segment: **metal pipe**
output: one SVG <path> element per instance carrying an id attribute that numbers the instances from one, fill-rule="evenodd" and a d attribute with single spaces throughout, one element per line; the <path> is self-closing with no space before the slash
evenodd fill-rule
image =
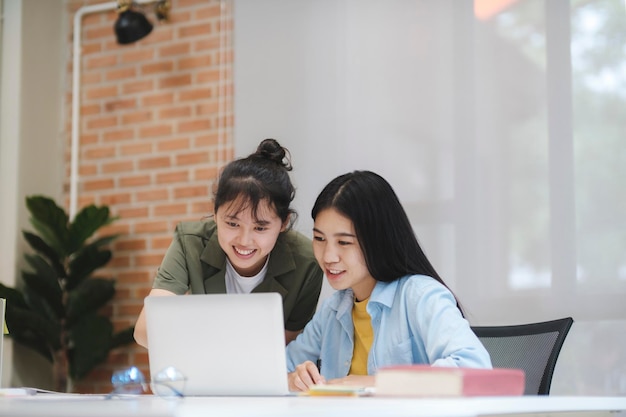
<path id="1" fill-rule="evenodd" d="M 74 17 L 73 30 L 73 53 L 72 108 L 72 115 L 70 177 L 70 192 L 69 213 L 70 219 L 74 219 L 77 209 L 78 183 L 79 178 L 78 171 L 79 137 L 80 97 L 80 65 L 81 53 L 82 17 L 88 14 L 112 10 L 117 7 L 117 1 L 109 2 L 84 6 L 78 9 Z M 158 1 L 156 0 L 133 0 L 138 4 L 143 4 Z"/>

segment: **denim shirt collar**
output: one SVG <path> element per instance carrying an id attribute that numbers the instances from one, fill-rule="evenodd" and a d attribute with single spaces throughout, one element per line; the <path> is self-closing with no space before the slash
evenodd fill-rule
<path id="1" fill-rule="evenodd" d="M 373 290 L 367 308 L 371 317 L 374 312 L 372 309 L 380 310 L 383 306 L 390 310 L 393 303 L 397 289 L 400 280 L 396 280 L 391 282 L 384 282 L 378 281 Z M 342 323 L 348 317 L 351 322 L 351 314 L 354 301 L 354 294 L 351 288 L 344 290 L 335 307 L 337 319 Z"/>

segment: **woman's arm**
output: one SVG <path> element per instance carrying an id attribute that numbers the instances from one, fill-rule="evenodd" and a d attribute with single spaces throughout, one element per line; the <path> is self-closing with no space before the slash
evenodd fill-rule
<path id="1" fill-rule="evenodd" d="M 134 332 L 134 337 L 137 343 L 143 347 L 148 348 L 147 332 L 146 323 L 145 310 L 145 306 L 141 311 L 136 322 Z M 176 294 L 170 291 L 161 289 L 152 289 L 148 295 L 149 296 L 175 296 Z"/>
<path id="2" fill-rule="evenodd" d="M 483 368 L 491 368 L 491 363 L 489 355 L 486 350 L 456 306 L 456 301 L 453 295 L 448 289 L 437 283 L 433 282 L 428 285 L 421 287 L 418 297 L 410 299 L 410 305 L 416 305 L 417 309 L 414 313 L 411 325 L 414 333 L 422 339 L 431 365 L 437 366 Z"/>

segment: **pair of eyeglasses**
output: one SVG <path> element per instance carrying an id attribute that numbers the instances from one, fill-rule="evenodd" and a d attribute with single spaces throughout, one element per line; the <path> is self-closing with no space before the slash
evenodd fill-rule
<path id="1" fill-rule="evenodd" d="M 117 396 L 136 395 L 144 393 L 148 391 L 148 384 L 143 374 L 135 365 L 129 368 L 114 372 L 111 379 L 113 389 L 107 396 L 107 398 L 112 398 Z M 167 367 L 153 376 L 149 385 L 152 393 L 160 397 L 171 398 L 183 398 L 186 378 L 180 371 L 173 367 Z"/>

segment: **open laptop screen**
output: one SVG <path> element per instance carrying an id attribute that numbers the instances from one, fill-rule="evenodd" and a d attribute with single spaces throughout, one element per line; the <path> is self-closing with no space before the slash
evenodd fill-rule
<path id="1" fill-rule="evenodd" d="M 282 304 L 281 296 L 277 293 L 253 293 L 249 294 L 216 294 L 146 297 L 145 302 L 150 369 L 151 375 L 155 375 L 164 368 L 173 366 L 187 378 L 183 394 L 187 396 L 288 395 L 288 391 Z"/>

